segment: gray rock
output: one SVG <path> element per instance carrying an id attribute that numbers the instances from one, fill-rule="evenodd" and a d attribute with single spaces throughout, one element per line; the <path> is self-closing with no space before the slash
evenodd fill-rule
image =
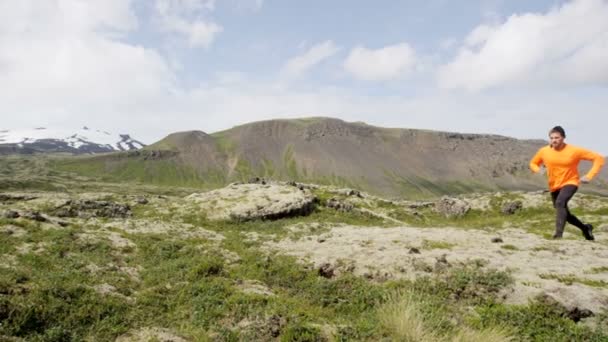
<path id="1" fill-rule="evenodd" d="M 319 275 L 325 278 L 329 278 L 327 279 L 333 278 L 335 274 L 334 271 L 335 271 L 333 266 L 329 263 L 324 263 L 319 269 L 318 271 Z"/>
<path id="2" fill-rule="evenodd" d="M 22 195 L 4 194 L 0 193 L 0 202 L 10 202 L 23 201 L 27 201 L 32 200 L 38 198 L 35 196 Z"/>
<path id="3" fill-rule="evenodd" d="M 137 205 L 138 204 L 144 205 L 149 203 L 148 199 L 141 197 L 143 198 L 138 198 L 136 201 Z"/>
<path id="4" fill-rule="evenodd" d="M 591 309 L 591 304 L 573 296 L 564 297 L 568 294 L 564 290 L 560 291 L 551 290 L 542 293 L 536 297 L 536 299 L 547 304 L 555 307 L 563 312 L 563 315 L 569 318 L 575 322 L 578 322 L 582 319 L 594 316 L 595 314 Z"/>
<path id="5" fill-rule="evenodd" d="M 308 215 L 314 210 L 317 200 L 315 196 L 308 190 L 302 190 L 286 185 L 273 183 L 269 184 L 233 184 L 224 188 L 204 193 L 189 195 L 188 199 L 200 204 L 202 211 L 210 220 L 230 220 L 239 222 L 257 219 L 264 219 L 273 220 L 288 217 Z"/>
<path id="6" fill-rule="evenodd" d="M 347 203 L 345 202 L 336 198 L 332 198 L 327 201 L 326 207 L 332 208 L 342 212 L 351 212 L 354 208 L 353 204 Z"/>
<path id="7" fill-rule="evenodd" d="M 352 189 L 341 189 L 337 191 L 338 194 L 346 196 L 355 196 L 361 198 L 363 198 L 363 196 L 360 191 Z"/>
<path id="8" fill-rule="evenodd" d="M 447 259 L 447 255 L 445 254 L 440 255 L 442 256 L 436 257 L 436 261 L 434 267 L 434 271 L 437 272 L 441 272 L 445 270 L 451 266 Z"/>
<path id="9" fill-rule="evenodd" d="M 37 211 L 31 211 L 23 214 L 22 217 L 39 222 L 46 222 L 49 220 Z"/>
<path id="10" fill-rule="evenodd" d="M 273 316 L 269 317 L 267 321 L 265 326 L 266 326 L 271 336 L 275 338 L 279 336 L 280 336 L 282 328 L 286 325 L 286 319 L 280 316 L 276 315 L 271 315 Z"/>
<path id="11" fill-rule="evenodd" d="M 58 217 L 71 217 L 88 218 L 95 217 L 118 218 L 126 218 L 132 215 L 130 206 L 125 204 L 120 204 L 107 201 L 96 201 L 90 200 L 74 201 L 70 200 L 61 206 L 55 209 L 54 215 Z"/>
<path id="12" fill-rule="evenodd" d="M 443 215 L 447 218 L 459 218 L 465 216 L 469 212 L 471 208 L 470 204 L 461 199 L 445 197 L 443 197 L 435 204 L 435 210 L 439 213 Z"/>
<path id="13" fill-rule="evenodd" d="M 501 209 L 501 212 L 506 215 L 512 215 L 519 211 L 523 208 L 523 202 L 519 200 L 515 200 L 517 201 L 511 201 L 504 203 Z"/>
<path id="14" fill-rule="evenodd" d="M 250 178 L 248 182 L 250 184 L 259 184 L 266 185 L 268 183 L 264 178 L 256 177 L 252 177 L 254 178 Z"/>
<path id="15" fill-rule="evenodd" d="M 17 212 L 12 210 L 7 210 L 3 213 L 3 217 L 5 218 L 12 219 L 19 218 L 20 216 L 21 215 Z"/>

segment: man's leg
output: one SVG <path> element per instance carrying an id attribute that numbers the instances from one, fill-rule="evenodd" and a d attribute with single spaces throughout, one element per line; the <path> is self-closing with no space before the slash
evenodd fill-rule
<path id="1" fill-rule="evenodd" d="M 587 240 L 594 240 L 593 236 L 591 232 L 592 228 L 591 225 L 582 223 L 578 218 L 569 211 L 568 204 L 569 200 L 571 199 L 578 189 L 575 185 L 565 185 L 563 188 L 552 194 L 553 202 L 557 212 L 556 217 L 556 228 L 555 237 L 561 237 L 563 234 L 565 223 L 567 222 L 575 226 L 580 229 Z"/>
<path id="2" fill-rule="evenodd" d="M 556 210 L 556 218 L 554 238 L 562 238 L 566 221 L 568 214 L 566 207 L 567 201 L 570 198 L 566 198 L 567 193 L 563 190 L 565 189 L 563 188 L 556 191 L 551 192 L 551 196 L 554 207 Z"/>

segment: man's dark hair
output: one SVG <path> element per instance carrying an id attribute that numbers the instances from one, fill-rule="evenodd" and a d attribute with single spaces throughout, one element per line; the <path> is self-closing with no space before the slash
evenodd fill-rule
<path id="1" fill-rule="evenodd" d="M 555 126 L 549 131 L 549 135 L 553 133 L 558 133 L 563 137 L 565 138 L 566 136 L 565 130 L 560 126 Z"/>

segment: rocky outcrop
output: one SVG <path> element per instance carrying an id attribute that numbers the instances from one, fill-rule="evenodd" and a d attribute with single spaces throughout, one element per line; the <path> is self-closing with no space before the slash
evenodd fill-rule
<path id="1" fill-rule="evenodd" d="M 199 204 L 203 213 L 211 220 L 230 220 L 239 222 L 257 219 L 278 219 L 287 217 L 307 215 L 315 208 L 316 197 L 308 190 L 281 184 L 268 184 L 254 183 L 252 184 L 232 184 L 224 188 L 204 193 L 192 194 L 186 198 Z"/>
<path id="2" fill-rule="evenodd" d="M 435 211 L 443 215 L 447 218 L 459 218 L 464 216 L 470 211 L 471 207 L 467 202 L 461 199 L 445 197 L 442 197 L 435 205 Z"/>
<path id="3" fill-rule="evenodd" d="M 130 205 L 115 203 L 108 201 L 84 200 L 68 200 L 68 201 L 54 210 L 54 215 L 58 217 L 74 217 L 87 218 L 94 217 L 117 218 L 126 218 L 132 216 Z"/>

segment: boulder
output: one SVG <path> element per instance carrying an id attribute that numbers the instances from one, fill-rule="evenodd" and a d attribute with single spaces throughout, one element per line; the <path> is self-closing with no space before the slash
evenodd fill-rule
<path id="1" fill-rule="evenodd" d="M 12 219 L 19 218 L 20 216 L 21 215 L 17 212 L 12 210 L 7 210 L 3 213 L 3 217 L 5 218 Z"/>
<path id="2" fill-rule="evenodd" d="M 315 196 L 308 190 L 301 190 L 292 186 L 277 184 L 232 184 L 224 188 L 208 192 L 189 195 L 187 198 L 199 204 L 202 210 L 210 220 L 230 220 L 239 222 L 257 219 L 267 219 L 271 220 L 289 217 L 307 215 L 313 211 L 317 200 Z"/>
<path id="3" fill-rule="evenodd" d="M 447 218 L 459 218 L 465 216 L 469 212 L 471 208 L 470 204 L 463 200 L 455 198 L 443 197 L 436 203 L 435 207 L 435 211 L 443 215 Z"/>
<path id="4" fill-rule="evenodd" d="M 523 202 L 519 200 L 515 200 L 517 201 L 511 201 L 504 203 L 501 209 L 501 212 L 506 215 L 512 215 L 519 211 L 523 208 Z"/>

